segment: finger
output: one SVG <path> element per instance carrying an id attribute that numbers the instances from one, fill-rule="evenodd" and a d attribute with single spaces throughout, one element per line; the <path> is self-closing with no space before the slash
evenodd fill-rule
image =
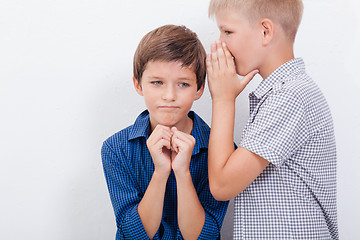
<path id="1" fill-rule="evenodd" d="M 217 70 L 219 69 L 219 65 L 218 61 L 217 50 L 216 43 L 212 43 L 211 46 L 211 57 L 212 69 L 216 71 Z"/>
<path id="2" fill-rule="evenodd" d="M 161 148 L 165 147 L 170 150 L 171 150 L 171 144 L 170 140 L 162 139 L 158 141 L 156 145 L 158 147 L 160 148 L 158 149 L 163 149 Z"/>
<path id="3" fill-rule="evenodd" d="M 233 57 L 230 52 L 225 42 L 222 43 L 222 44 L 224 51 L 226 59 L 227 65 L 229 68 L 235 71 L 235 65 Z"/>
<path id="4" fill-rule="evenodd" d="M 154 146 L 158 145 L 159 142 L 161 142 L 165 141 L 170 143 L 171 139 L 171 136 L 169 135 L 159 135 L 161 134 L 154 136 L 153 138 L 149 138 L 147 142 L 148 147 Z"/>
<path id="5" fill-rule="evenodd" d="M 170 142 L 171 137 L 173 134 L 169 127 L 161 126 L 159 125 L 155 127 L 155 128 L 151 134 L 147 141 L 147 145 L 150 146 L 156 145 L 161 139 L 164 139 Z"/>
<path id="6" fill-rule="evenodd" d="M 179 150 L 178 140 L 176 139 L 179 139 L 175 136 L 171 139 L 171 143 L 172 151 L 176 151 L 174 152 L 178 153 L 180 149 Z"/>
<path id="7" fill-rule="evenodd" d="M 177 138 L 177 136 L 176 132 L 179 131 L 175 128 L 177 127 L 173 127 L 172 129 L 171 127 L 171 130 L 173 133 L 171 140 L 171 144 L 172 150 L 178 153 L 179 151 L 178 145 L 176 140 Z"/>
<path id="8" fill-rule="evenodd" d="M 188 144 L 192 144 L 194 141 L 195 140 L 193 136 L 191 135 L 180 131 L 176 131 L 174 134 L 174 136 L 175 136 L 179 139 L 187 143 Z"/>
<path id="9" fill-rule="evenodd" d="M 183 148 L 182 140 L 176 136 L 173 139 L 172 137 L 172 141 L 171 143 L 173 147 L 175 150 L 175 152 L 179 153 L 180 149 L 184 149 Z"/>
<path id="10" fill-rule="evenodd" d="M 220 40 L 217 40 L 216 42 L 217 50 L 217 54 L 219 63 L 219 67 L 220 69 L 224 69 L 227 68 L 227 61 L 224 50 L 222 46 L 222 44 Z"/>
<path id="11" fill-rule="evenodd" d="M 178 145 L 179 145 L 179 141 L 180 141 L 186 144 L 186 146 L 184 146 L 182 143 L 181 146 L 184 147 L 188 146 L 186 147 L 190 148 L 193 147 L 195 143 L 195 139 L 192 135 L 179 131 L 175 131 L 172 139 L 175 143 L 176 140 Z"/>
<path id="12" fill-rule="evenodd" d="M 170 138 L 173 133 L 172 132 L 170 128 L 162 125 L 157 125 L 154 130 L 153 129 L 152 135 L 159 137 Z"/>

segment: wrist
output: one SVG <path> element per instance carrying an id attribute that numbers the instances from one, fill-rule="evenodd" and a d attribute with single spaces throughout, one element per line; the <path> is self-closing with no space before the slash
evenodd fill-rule
<path id="1" fill-rule="evenodd" d="M 212 96 L 212 102 L 213 106 L 215 103 L 216 105 L 220 104 L 222 105 L 235 104 L 236 98 L 238 96 L 225 95 L 222 95 L 218 96 Z"/>
<path id="2" fill-rule="evenodd" d="M 235 97 L 234 99 L 230 98 L 219 98 L 217 99 L 213 99 L 212 102 L 212 110 L 215 111 L 219 111 L 223 112 L 224 111 L 228 111 L 225 109 L 234 109 L 235 107 Z"/>
<path id="3" fill-rule="evenodd" d="M 184 169 L 174 169 L 174 174 L 176 179 L 182 178 L 191 177 L 190 171 L 188 167 L 186 170 L 186 168 Z"/>
<path id="4" fill-rule="evenodd" d="M 168 170 L 162 170 L 155 168 L 154 172 L 152 177 L 158 179 L 160 181 L 167 181 L 168 178 L 170 174 L 171 170 L 172 169 Z"/>

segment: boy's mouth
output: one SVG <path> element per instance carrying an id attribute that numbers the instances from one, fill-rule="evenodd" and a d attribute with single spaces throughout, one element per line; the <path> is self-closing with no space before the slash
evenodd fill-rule
<path id="1" fill-rule="evenodd" d="M 168 110 L 172 110 L 177 109 L 180 107 L 174 106 L 159 106 L 160 109 Z"/>

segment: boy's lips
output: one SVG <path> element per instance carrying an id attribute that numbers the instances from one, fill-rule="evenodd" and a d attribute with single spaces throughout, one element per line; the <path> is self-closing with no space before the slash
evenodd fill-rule
<path id="1" fill-rule="evenodd" d="M 178 109 L 180 107 L 174 106 L 159 106 L 160 109 L 170 110 L 174 109 Z"/>

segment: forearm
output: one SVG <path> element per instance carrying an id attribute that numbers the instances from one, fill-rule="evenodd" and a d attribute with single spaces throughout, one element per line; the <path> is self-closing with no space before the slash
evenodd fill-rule
<path id="1" fill-rule="evenodd" d="M 268 164 L 268 161 L 248 150 L 244 148 L 240 147 L 235 151 L 234 148 L 233 138 L 235 113 L 235 100 L 233 101 L 213 101 L 212 123 L 209 144 L 208 168 L 209 176 L 209 182 L 212 195 L 219 201 L 230 200 L 241 192 L 259 175 Z"/>
<path id="2" fill-rule="evenodd" d="M 194 187 L 192 179 L 189 170 L 185 173 L 175 173 L 177 186 L 178 208 L 177 210 L 178 214 L 178 222 L 180 230 L 184 239 L 198 239 L 204 225 L 205 221 L 205 212 L 200 202 Z"/>
<path id="3" fill-rule="evenodd" d="M 154 173 L 146 191 L 141 201 L 138 206 L 138 212 L 140 216 L 143 225 L 149 238 L 153 238 L 159 228 L 162 216 L 163 210 L 163 205 L 166 186 L 167 179 L 168 177 L 162 175 L 155 172 Z"/>
<path id="4" fill-rule="evenodd" d="M 210 189 L 221 180 L 222 172 L 231 155 L 234 151 L 234 130 L 235 108 L 235 100 L 219 101 L 213 101 L 212 106 L 212 115 L 211 130 L 209 142 L 208 159 L 209 180 L 210 184 Z"/>

